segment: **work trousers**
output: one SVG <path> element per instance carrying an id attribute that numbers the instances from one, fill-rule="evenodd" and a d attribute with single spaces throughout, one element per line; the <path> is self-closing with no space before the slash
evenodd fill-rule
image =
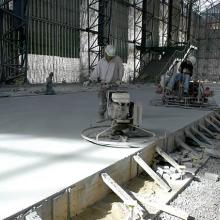
<path id="1" fill-rule="evenodd" d="M 98 97 L 100 98 L 99 109 L 99 113 L 100 119 L 104 118 L 105 112 L 106 114 L 107 106 L 107 99 L 108 91 L 113 90 L 113 91 L 117 90 L 118 86 L 115 84 L 101 84 L 100 89 L 98 93 Z"/>

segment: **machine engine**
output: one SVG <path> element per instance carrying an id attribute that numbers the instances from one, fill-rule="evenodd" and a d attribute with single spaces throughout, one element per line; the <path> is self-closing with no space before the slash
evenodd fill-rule
<path id="1" fill-rule="evenodd" d="M 146 142 L 147 143 L 155 137 L 154 133 L 143 128 L 141 128 L 142 120 L 142 106 L 135 103 L 131 101 L 129 93 L 124 91 L 113 91 L 109 90 L 107 94 L 107 120 L 96 122 L 100 125 L 92 126 L 83 130 L 81 134 L 84 139 L 93 143 L 98 144 L 103 146 L 120 147 L 135 147 L 146 146 Z M 106 123 L 109 119 L 111 124 L 102 124 L 102 122 Z"/>
<path id="2" fill-rule="evenodd" d="M 124 91 L 110 91 L 108 92 L 107 103 L 107 107 L 108 117 L 112 120 L 117 123 L 124 124 L 128 124 L 137 126 L 141 125 L 142 121 L 142 106 L 140 105 L 134 104 L 130 99 L 130 94 Z"/>

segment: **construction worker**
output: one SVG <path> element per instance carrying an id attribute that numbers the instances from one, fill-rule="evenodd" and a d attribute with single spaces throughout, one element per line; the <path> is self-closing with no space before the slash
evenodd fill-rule
<path id="1" fill-rule="evenodd" d="M 194 66 L 196 62 L 196 58 L 194 56 L 190 56 L 181 62 L 181 63 L 178 69 L 179 72 L 173 75 L 170 80 L 168 84 L 167 89 L 172 91 L 174 88 L 175 84 L 179 81 L 183 83 L 184 95 L 184 96 L 188 96 L 189 92 L 189 84 L 191 77 L 193 74 L 193 64 Z"/>
<path id="2" fill-rule="evenodd" d="M 46 80 L 46 95 L 54 95 L 55 93 L 54 89 L 53 88 L 53 76 L 54 76 L 53 72 L 50 72 L 50 73 Z"/>
<path id="3" fill-rule="evenodd" d="M 86 86 L 92 81 L 100 82 L 100 89 L 98 95 L 99 93 L 100 101 L 99 112 L 100 120 L 102 120 L 105 118 L 104 116 L 107 109 L 107 92 L 110 90 L 115 90 L 121 83 L 123 77 L 124 71 L 124 67 L 121 58 L 118 56 L 116 56 L 116 50 L 114 46 L 112 45 L 107 45 L 105 48 L 104 52 L 104 56 L 97 64 L 88 81 L 84 83 L 84 86 Z"/>

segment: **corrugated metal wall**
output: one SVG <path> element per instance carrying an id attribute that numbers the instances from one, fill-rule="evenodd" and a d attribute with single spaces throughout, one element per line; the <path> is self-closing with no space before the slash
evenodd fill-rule
<path id="1" fill-rule="evenodd" d="M 72 58 L 79 58 L 79 51 L 80 39 L 79 35 L 80 19 L 80 9 L 79 11 L 80 0 L 30 0 L 29 7 L 30 20 L 29 27 L 29 53 L 33 54 L 48 55 L 58 56 Z"/>
<path id="2" fill-rule="evenodd" d="M 80 30 L 79 32 L 80 24 L 80 0 L 29 0 L 29 36 L 28 49 L 29 53 L 28 60 L 28 69 L 27 78 L 30 83 L 44 83 L 50 71 L 54 72 L 54 81 L 58 83 L 65 81 L 70 83 L 79 81 L 80 69 L 80 64 L 79 60 L 80 54 Z"/>
<path id="3" fill-rule="evenodd" d="M 128 62 L 127 61 L 128 55 L 128 7 L 127 7 L 123 4 L 114 0 L 112 4 L 112 13 L 111 32 L 111 36 L 115 46 L 116 46 L 117 50 L 117 54 L 121 57 L 124 63 Z"/>
<path id="4" fill-rule="evenodd" d="M 220 57 L 220 4 L 217 5 L 203 12 L 201 17 L 200 18 L 200 29 L 198 59 L 198 73 L 201 79 L 205 80 L 206 79 L 212 81 L 220 81 L 220 61 L 219 63 Z"/>
<path id="5" fill-rule="evenodd" d="M 106 2 L 107 1 L 104 0 L 100 1 L 100 5 L 99 24 L 99 34 L 103 36 L 99 39 L 99 44 L 101 45 L 105 45 L 108 41 L 116 46 L 117 53 L 122 59 L 125 64 L 127 62 L 128 54 L 128 20 L 129 6 L 125 4 L 129 0 L 125 0 L 124 3 L 116 0 L 110 0 Z"/>

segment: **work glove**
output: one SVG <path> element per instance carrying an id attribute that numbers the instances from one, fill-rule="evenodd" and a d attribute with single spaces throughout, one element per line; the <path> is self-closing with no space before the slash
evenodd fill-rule
<path id="1" fill-rule="evenodd" d="M 88 87 L 90 83 L 90 80 L 89 80 L 87 82 L 86 80 L 83 84 L 83 87 Z"/>

